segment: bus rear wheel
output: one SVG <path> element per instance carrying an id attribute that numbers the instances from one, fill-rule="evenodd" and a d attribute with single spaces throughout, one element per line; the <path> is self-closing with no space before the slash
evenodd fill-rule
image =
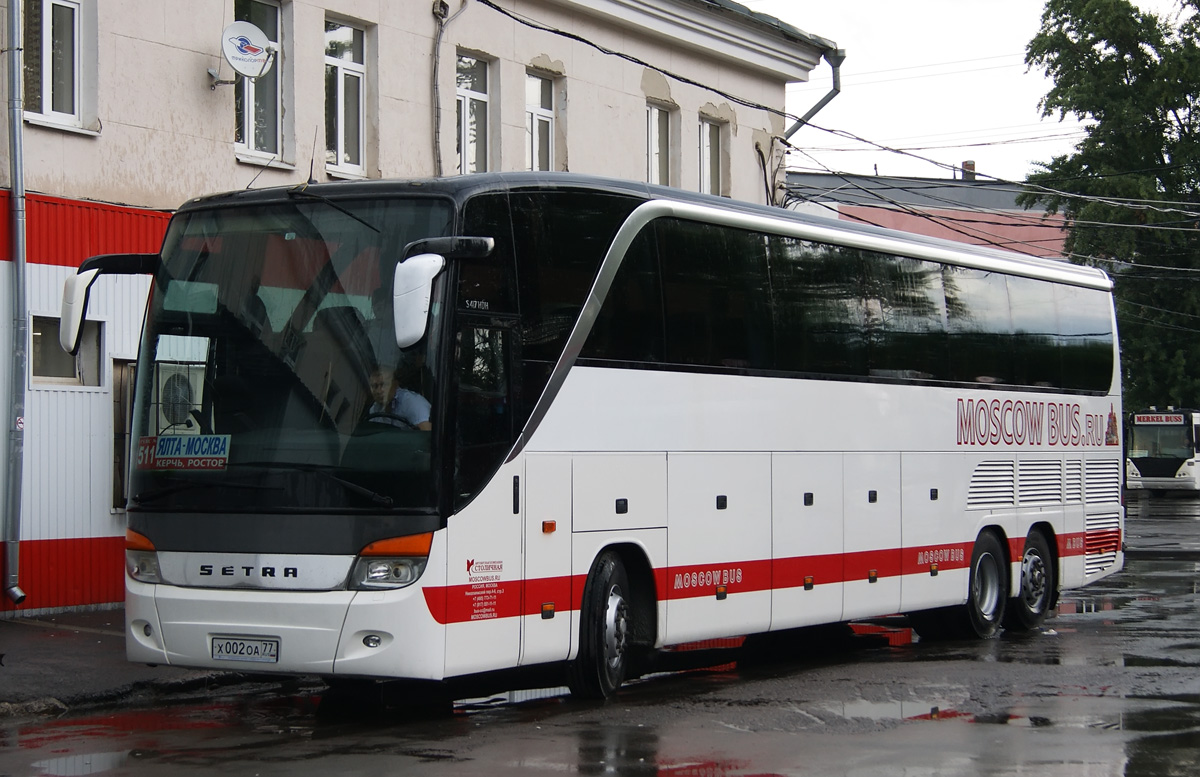
<path id="1" fill-rule="evenodd" d="M 1021 571 L 1019 587 L 1014 597 L 1008 601 L 1004 621 L 1005 628 L 1016 631 L 1031 631 L 1040 627 L 1048 615 L 1057 585 L 1053 558 L 1048 541 L 1042 532 L 1033 530 L 1027 538 L 1021 562 Z"/>
<path id="2" fill-rule="evenodd" d="M 618 554 L 607 550 L 597 558 L 585 583 L 581 612 L 580 645 L 577 656 L 568 669 L 568 686 L 573 696 L 590 699 L 604 699 L 614 694 L 623 682 L 629 669 L 630 643 L 630 608 L 628 600 L 629 586 L 627 573 Z"/>

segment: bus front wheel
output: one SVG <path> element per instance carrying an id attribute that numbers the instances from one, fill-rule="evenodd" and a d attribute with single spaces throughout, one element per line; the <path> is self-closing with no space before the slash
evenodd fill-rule
<path id="1" fill-rule="evenodd" d="M 608 550 L 597 558 L 585 583 L 581 610 L 580 645 L 576 659 L 570 664 L 568 672 L 568 686 L 574 697 L 603 700 L 615 693 L 626 677 L 629 661 L 630 610 L 628 601 L 629 585 L 625 568 L 618 554 Z"/>
<path id="2" fill-rule="evenodd" d="M 968 599 L 965 606 L 967 624 L 972 634 L 981 639 L 989 639 L 999 635 L 1007 603 L 1007 564 L 1003 548 L 996 535 L 988 530 L 979 535 L 974 545 L 970 569 Z"/>

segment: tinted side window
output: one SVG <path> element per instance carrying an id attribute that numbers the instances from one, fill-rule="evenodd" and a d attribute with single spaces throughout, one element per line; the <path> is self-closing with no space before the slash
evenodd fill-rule
<path id="1" fill-rule="evenodd" d="M 654 363 L 663 361 L 665 344 L 662 296 L 655 232 L 652 226 L 641 232 L 631 245 L 615 277 L 587 341 L 581 352 L 581 357 L 627 362 Z"/>
<path id="2" fill-rule="evenodd" d="M 771 300 L 766 258 L 766 238 L 760 234 L 686 221 L 665 219 L 657 223 L 659 257 L 662 271 L 663 297 L 666 322 L 666 361 L 677 364 L 721 367 L 769 369 L 773 366 Z"/>
<path id="3" fill-rule="evenodd" d="M 994 272 L 954 266 L 944 266 L 942 276 L 946 299 L 950 380 L 994 384 L 1009 384 L 1013 382 L 1012 327 L 1005 276 Z"/>
<path id="4" fill-rule="evenodd" d="M 932 380 L 945 379 L 948 372 L 945 327 L 946 313 L 940 265 L 912 258 L 863 252 L 861 259 L 863 270 L 863 319 L 868 341 L 868 363 L 871 377 Z"/>
<path id="5" fill-rule="evenodd" d="M 1058 337 L 1059 324 L 1053 284 L 1045 281 L 1010 275 L 1007 280 L 1013 329 L 1014 361 L 1013 382 L 1022 385 L 1042 387 L 1060 386 L 1063 376 Z"/>
<path id="6" fill-rule="evenodd" d="M 1062 384 L 1063 388 L 1106 392 L 1111 386 L 1114 367 L 1114 339 L 1109 295 L 1105 291 L 1059 285 L 1055 290 L 1059 324 L 1059 339 L 1063 372 Z"/>
<path id="7" fill-rule="evenodd" d="M 514 436 L 512 399 L 513 389 L 510 373 L 511 355 L 510 331 L 487 322 L 463 320 L 456 335 L 454 356 L 457 382 L 456 412 L 457 422 L 455 445 L 455 503 L 459 506 L 472 497 L 499 465 L 512 444 Z"/>
<path id="8" fill-rule="evenodd" d="M 459 261 L 459 278 L 457 304 L 459 309 L 490 313 L 513 313 L 517 312 L 516 301 L 515 250 L 512 224 L 507 199 L 503 194 L 474 197 L 463 208 L 463 235 L 491 237 L 496 241 L 493 253 L 485 259 Z"/>
<path id="9" fill-rule="evenodd" d="M 510 197 L 518 267 L 524 359 L 556 361 L 573 327 L 605 255 L 621 224 L 640 201 L 633 198 L 586 192 L 550 192 L 515 193 Z"/>
<path id="10" fill-rule="evenodd" d="M 771 239 L 771 278 L 774 303 L 775 348 L 775 368 L 786 371 L 858 376 L 867 375 L 866 344 L 863 331 L 859 254 L 850 249 L 791 238 L 777 237 Z"/>

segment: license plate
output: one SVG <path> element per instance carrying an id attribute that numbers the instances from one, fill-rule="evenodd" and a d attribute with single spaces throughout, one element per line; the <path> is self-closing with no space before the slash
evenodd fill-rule
<path id="1" fill-rule="evenodd" d="M 275 638 L 264 638 L 244 636 L 213 636 L 211 643 L 211 652 L 213 660 L 243 661 L 265 663 L 276 663 L 278 659 L 279 640 Z"/>

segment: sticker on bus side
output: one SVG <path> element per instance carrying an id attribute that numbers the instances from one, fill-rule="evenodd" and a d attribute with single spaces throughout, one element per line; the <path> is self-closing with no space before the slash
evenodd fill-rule
<path id="1" fill-rule="evenodd" d="M 166 436 L 138 438 L 137 470 L 225 470 L 227 465 L 230 435 L 170 435 Z"/>

